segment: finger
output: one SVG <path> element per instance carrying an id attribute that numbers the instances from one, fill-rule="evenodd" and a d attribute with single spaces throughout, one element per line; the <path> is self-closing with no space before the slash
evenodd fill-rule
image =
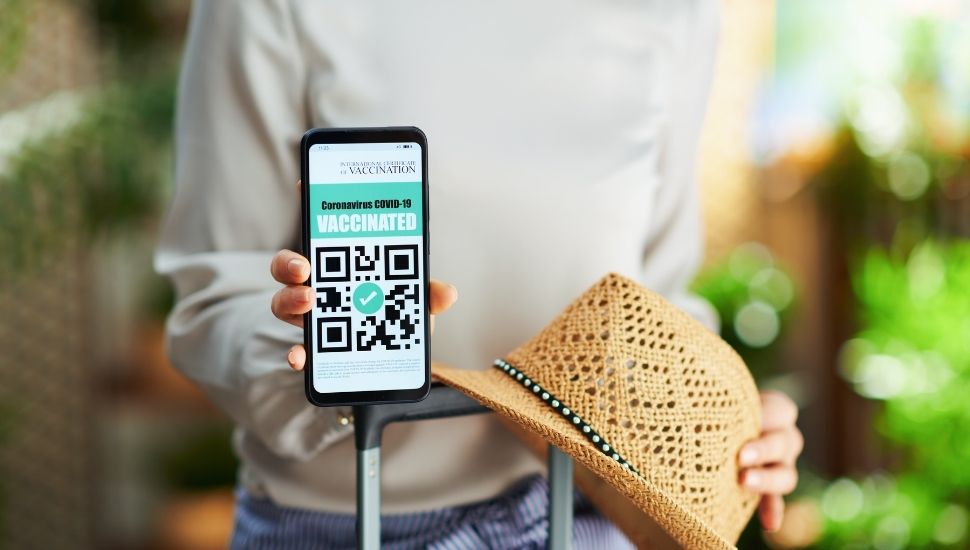
<path id="1" fill-rule="evenodd" d="M 763 433 L 759 438 L 746 444 L 739 453 L 739 464 L 742 468 L 776 463 L 793 464 L 802 450 L 804 443 L 803 437 L 797 428 L 791 427 L 785 429 Z"/>
<path id="2" fill-rule="evenodd" d="M 303 314 L 307 312 L 311 309 L 315 293 L 312 288 L 298 285 L 284 287 L 274 294 L 271 304 L 271 308 L 275 316 L 279 319 L 299 327 L 303 327 Z"/>
<path id="3" fill-rule="evenodd" d="M 276 281 L 283 284 L 300 284 L 304 282 L 308 279 L 310 272 L 310 264 L 303 256 L 295 252 L 283 249 L 279 251 L 273 258 L 271 262 L 271 274 Z"/>
<path id="4" fill-rule="evenodd" d="M 775 391 L 761 391 L 762 415 L 762 431 L 771 431 L 795 425 L 798 414 L 798 410 L 795 404 L 788 396 L 783 393 Z"/>
<path id="5" fill-rule="evenodd" d="M 438 314 L 444 312 L 454 304 L 458 297 L 457 289 L 452 285 L 433 279 L 432 278 L 430 289 L 430 310 L 432 314 Z"/>
<path id="6" fill-rule="evenodd" d="M 784 501 L 782 497 L 778 495 L 764 495 L 759 504 L 759 518 L 762 526 L 765 531 L 771 532 L 779 530 L 781 527 L 784 515 Z"/>
<path id="7" fill-rule="evenodd" d="M 765 494 L 783 495 L 791 493 L 797 485 L 798 474 L 794 467 L 785 465 L 778 465 L 769 467 L 748 469 L 741 472 L 741 482 L 744 487 L 752 491 Z"/>
<path id="8" fill-rule="evenodd" d="M 291 347 L 287 355 L 287 362 L 292 369 L 296 371 L 300 371 L 304 368 L 306 359 L 306 352 L 304 347 L 302 344 L 298 344 Z"/>

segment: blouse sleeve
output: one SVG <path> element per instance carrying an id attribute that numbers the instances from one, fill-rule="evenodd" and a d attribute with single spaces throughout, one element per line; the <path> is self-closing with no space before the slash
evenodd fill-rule
<path id="1" fill-rule="evenodd" d="M 298 143 L 307 126 L 304 97 L 305 73 L 287 2 L 271 0 L 196 0 L 193 4 L 189 33 L 179 84 L 175 138 L 175 191 L 155 256 L 156 269 L 175 284 L 177 302 L 167 324 L 167 346 L 174 366 L 203 389 L 241 427 L 279 456 L 306 460 L 349 432 L 337 423 L 338 410 L 317 408 L 306 401 L 302 373 L 292 372 L 285 360 L 288 347 L 302 340 L 302 330 L 276 319 L 270 309 L 271 297 L 280 287 L 269 274 L 270 259 L 278 249 L 297 247 L 299 226 Z"/>
<path id="2" fill-rule="evenodd" d="M 717 2 L 697 2 L 693 8 L 699 10 L 681 41 L 676 58 L 672 61 L 674 80 L 672 85 L 665 136 L 661 157 L 662 184 L 657 187 L 655 216 L 643 253 L 643 283 L 666 296 L 669 300 L 716 332 L 719 323 L 716 312 L 708 302 L 688 290 L 703 258 L 704 248 L 701 214 L 698 197 L 697 166 L 697 153 L 712 78 L 718 35 L 718 21 Z"/>

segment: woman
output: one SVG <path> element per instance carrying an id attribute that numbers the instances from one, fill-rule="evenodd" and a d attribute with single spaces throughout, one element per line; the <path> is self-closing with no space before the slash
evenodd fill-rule
<path id="1" fill-rule="evenodd" d="M 309 309 L 313 295 L 302 284 L 310 270 L 304 258 L 285 249 L 299 249 L 298 141 L 309 127 L 417 125 L 429 135 L 433 274 L 455 285 L 432 284 L 433 313 L 450 308 L 461 288 L 462 299 L 434 334 L 433 358 L 461 367 L 482 368 L 538 330 L 571 299 L 608 270 L 627 274 L 714 327 L 710 306 L 686 291 L 702 255 L 694 164 L 716 43 L 717 12 L 715 0 L 612 2 L 562 1 L 459 3 L 440 1 L 306 2 L 279 0 L 225 2 L 195 1 L 180 83 L 176 139 L 176 191 L 156 257 L 157 268 L 175 282 L 178 300 L 168 326 L 170 354 L 177 367 L 205 390 L 238 424 L 234 445 L 242 461 L 234 547 L 312 548 L 354 545 L 354 449 L 346 410 L 313 408 L 303 396 L 301 314 Z M 544 467 L 489 415 L 391 426 L 383 439 L 385 547 L 544 547 L 546 494 L 538 475 Z M 765 433 L 741 451 L 742 483 L 764 495 L 760 516 L 767 530 L 780 526 L 783 495 L 796 485 L 794 462 L 802 447 L 792 402 L 780 394 L 764 394 Z M 577 502 L 575 546 L 616 549 L 630 543 L 582 499 Z"/>

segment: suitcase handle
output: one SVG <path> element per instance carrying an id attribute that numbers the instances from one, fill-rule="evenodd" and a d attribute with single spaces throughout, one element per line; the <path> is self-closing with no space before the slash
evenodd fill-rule
<path id="1" fill-rule="evenodd" d="M 433 382 L 428 397 L 420 402 L 354 406 L 353 412 L 355 431 L 355 443 L 358 451 L 380 447 L 383 429 L 389 424 L 395 422 L 423 420 L 452 417 L 489 412 L 489 409 L 483 406 L 459 391 L 438 382 Z"/>
<path id="2" fill-rule="evenodd" d="M 365 550 L 378 550 L 380 546 L 380 451 L 383 429 L 392 422 L 411 421 L 453 417 L 484 413 L 489 410 L 461 392 L 438 382 L 433 382 L 428 397 L 420 402 L 414 403 L 354 406 L 353 411 L 357 457 L 357 548 Z M 549 547 L 558 550 L 567 550 L 571 547 L 573 512 L 573 463 L 571 458 L 553 445 L 549 445 L 549 487 L 550 491 L 549 534 Z"/>

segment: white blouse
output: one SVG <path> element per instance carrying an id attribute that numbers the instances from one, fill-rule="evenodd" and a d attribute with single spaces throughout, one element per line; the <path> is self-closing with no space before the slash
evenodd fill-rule
<path id="1" fill-rule="evenodd" d="M 703 253 L 694 165 L 716 45 L 717 7 L 715 0 L 554 0 L 470 2 L 439 0 L 195 1 L 180 81 L 176 134 L 176 189 L 157 252 L 155 266 L 177 286 L 177 304 L 168 322 L 168 349 L 177 368 L 198 384 L 238 425 L 235 444 L 243 463 L 242 484 L 287 506 L 353 512 L 355 499 L 355 452 L 349 428 L 339 422 L 340 409 L 311 407 L 303 395 L 303 374 L 290 371 L 284 359 L 289 346 L 302 340 L 302 330 L 277 320 L 270 311 L 270 298 L 279 287 L 269 276 L 270 257 L 281 248 L 299 249 L 298 142 L 306 129 L 316 126 L 419 125 L 429 137 L 431 275 L 457 286 L 461 297 L 452 309 L 439 317 L 433 339 L 433 359 L 466 368 L 483 368 L 537 332 L 576 296 L 609 270 L 622 273 L 661 293 L 691 313 L 713 324 L 711 309 L 686 291 Z M 489 415 L 394 425 L 384 435 L 383 501 L 385 513 L 428 509 L 487 499 L 543 466 Z"/>

